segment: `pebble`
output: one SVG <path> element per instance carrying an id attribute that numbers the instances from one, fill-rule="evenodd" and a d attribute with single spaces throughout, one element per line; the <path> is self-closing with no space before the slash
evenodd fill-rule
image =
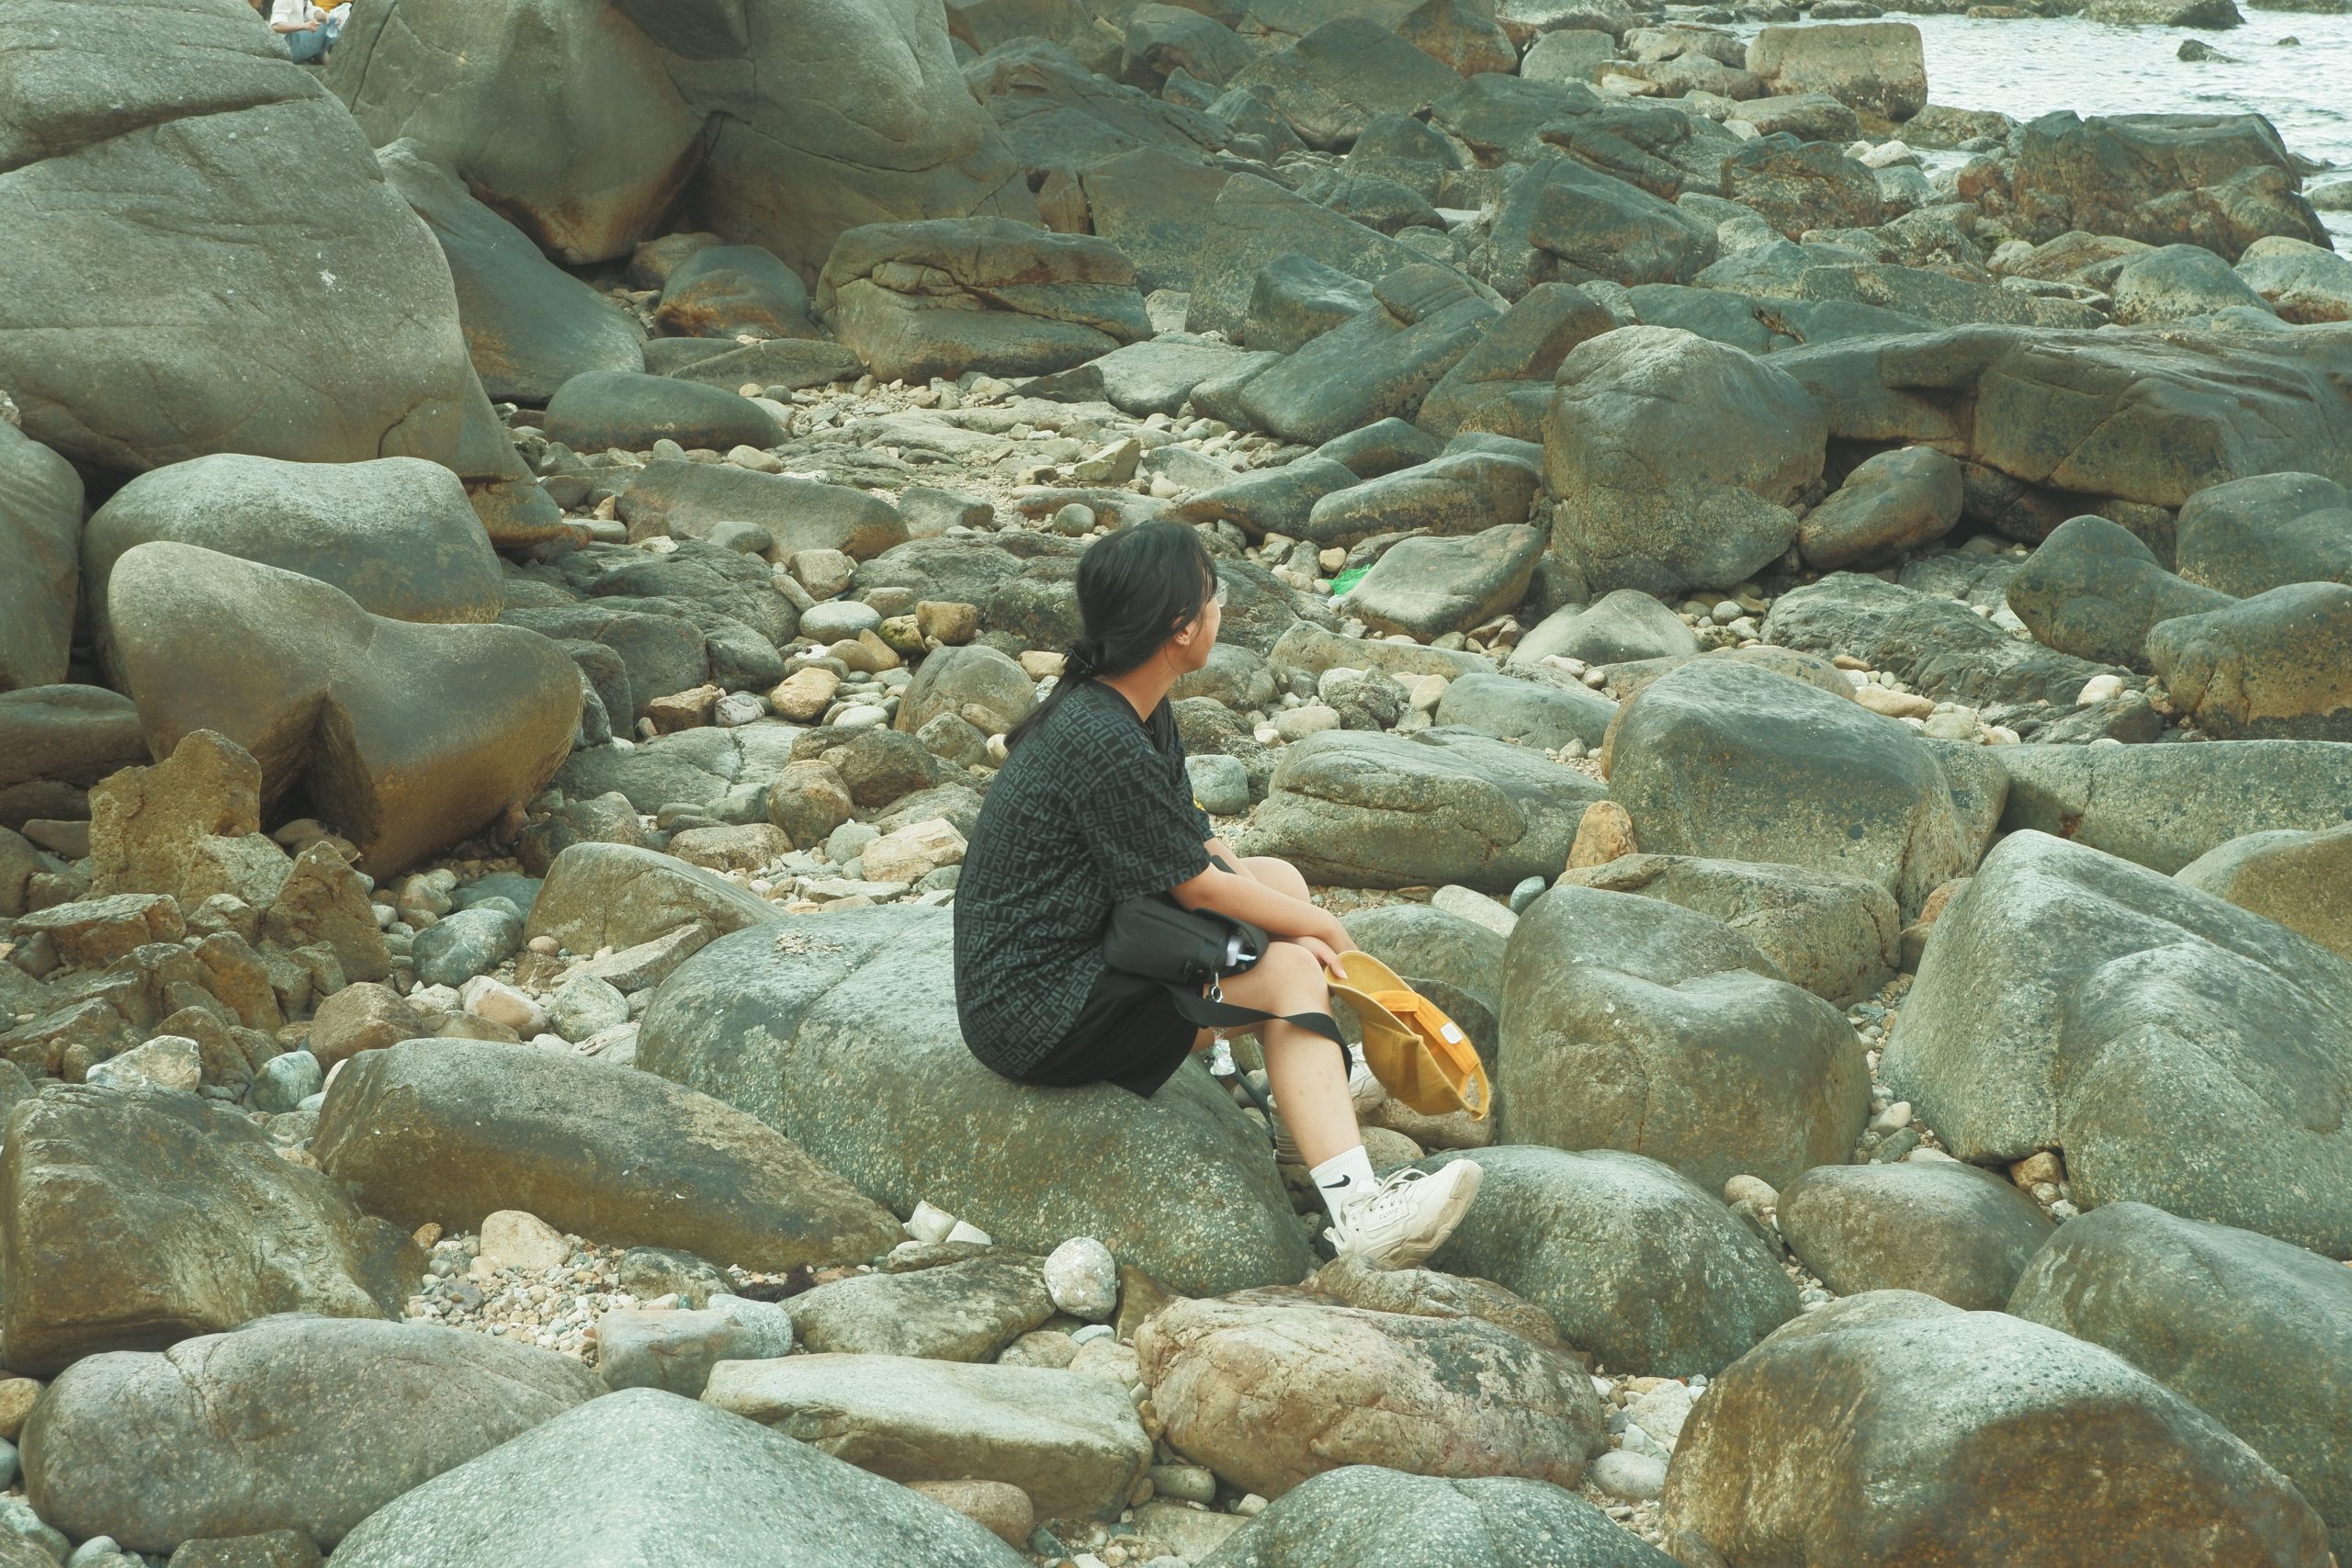
<path id="1" fill-rule="evenodd" d="M 256 1074 L 246 1101 L 254 1110 L 277 1115 L 291 1111 L 311 1097 L 320 1094 L 323 1085 L 323 1071 L 319 1060 L 306 1049 L 299 1049 L 283 1054 L 266 1062 Z"/>
<path id="2" fill-rule="evenodd" d="M 1094 1322 L 1107 1318 L 1118 1308 L 1117 1262 L 1105 1245 L 1093 1237 L 1075 1237 L 1062 1243 L 1047 1258 L 1043 1269 L 1048 1294 L 1056 1307 L 1070 1315 Z"/>
<path id="3" fill-rule="evenodd" d="M 1591 1483 L 1609 1495 L 1630 1502 L 1656 1501 L 1663 1493 L 1668 1466 L 1665 1460 L 1657 1456 L 1617 1449 L 1599 1456 L 1588 1472 Z"/>
<path id="4" fill-rule="evenodd" d="M 1286 709 L 1273 716 L 1272 725 L 1276 734 L 1283 741 L 1297 741 L 1314 734 L 1340 729 L 1342 726 L 1341 716 L 1335 709 L 1318 703 Z"/>

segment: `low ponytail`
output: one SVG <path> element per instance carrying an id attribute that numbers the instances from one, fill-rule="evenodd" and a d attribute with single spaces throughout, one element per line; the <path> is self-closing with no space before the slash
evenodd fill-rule
<path id="1" fill-rule="evenodd" d="M 1121 676 L 1147 663 L 1179 629 L 1200 616 L 1216 585 L 1214 564 L 1193 526 L 1158 520 L 1115 532 L 1087 548 L 1080 558 L 1075 586 L 1084 632 L 1063 651 L 1064 667 L 1046 699 L 1005 735 L 1009 751 L 1043 723 L 1069 693 L 1096 676 Z"/>

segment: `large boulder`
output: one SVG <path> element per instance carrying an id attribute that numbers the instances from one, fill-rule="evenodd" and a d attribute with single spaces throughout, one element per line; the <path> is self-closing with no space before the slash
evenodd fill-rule
<path id="1" fill-rule="evenodd" d="M 327 78 L 377 145 L 411 136 L 453 165 L 468 185 L 562 261 L 587 262 L 620 256 L 650 233 L 688 185 L 705 224 L 730 240 L 763 245 L 803 274 L 813 276 L 840 233 L 865 223 L 1032 209 L 1001 133 L 964 87 L 938 6 L 844 0 L 815 7 L 773 0 L 736 7 L 656 5 L 636 0 L 573 6 L 533 4 L 490 15 L 443 0 L 405 0 L 356 17 L 330 58 Z"/>
<path id="2" fill-rule="evenodd" d="M 89 786 L 123 767 L 151 761 L 134 703 L 119 694 L 98 686 L 55 684 L 0 694 L 0 825 L 17 827 L 28 817 L 70 818 Z"/>
<path id="3" fill-rule="evenodd" d="M 1589 1353 L 1608 1371 L 1679 1378 L 1718 1372 L 1798 1311 L 1794 1287 L 1766 1244 L 1714 1196 L 1655 1160 L 1616 1151 L 1579 1153 L 1520 1145 L 1434 1156 L 1423 1164 L 1436 1168 L 1454 1158 L 1474 1158 L 1484 1171 L 1477 1198 L 1430 1266 L 1494 1280 L 1549 1312 L 1564 1341 Z"/>
<path id="4" fill-rule="evenodd" d="M 1327 1470 L 1364 1462 L 1416 1473 L 1461 1477 L 1510 1475 L 1573 1486 L 1606 1443 L 1603 1411 L 1583 1370 L 1566 1355 L 1477 1316 L 1437 1317 L 1345 1307 L 1307 1293 L 1261 1292 L 1232 1299 L 1181 1302 L 1148 1319 L 1136 1334 L 1136 1354 L 1170 1446 L 1238 1488 L 1274 1497 Z"/>
<path id="5" fill-rule="evenodd" d="M 118 1352 L 87 1357 L 64 1371 L 37 1405 L 22 1437 L 28 1496 L 43 1518 L 78 1538 L 106 1534 L 133 1551 L 169 1553 L 186 1540 L 294 1530 L 328 1550 L 367 1516 L 411 1489 L 605 1392 L 595 1374 L 569 1356 L 438 1325 L 287 1315 L 267 1316 L 231 1332 L 186 1339 L 165 1352 Z"/>
<path id="6" fill-rule="evenodd" d="M 974 1257 L 893 1272 L 861 1273 L 831 1281 L 790 1298 L 786 1308 L 797 1345 L 810 1352 L 891 1356 L 942 1361 L 981 1362 L 991 1360 L 1021 1336 L 1036 1329 L 1057 1313 L 1038 1257 L 997 1248 Z"/>
<path id="7" fill-rule="evenodd" d="M 602 1559 L 645 1568 L 707 1568 L 714 1561 L 784 1563 L 823 1561 L 920 1562 L 938 1568 L 1020 1568 L 1027 1560 L 971 1519 L 786 1436 L 710 1405 L 650 1389 L 634 1389 L 589 1401 L 395 1499 L 363 1522 L 337 1549 L 338 1568 L 571 1568 Z"/>
<path id="8" fill-rule="evenodd" d="M 1583 341 L 1614 329 L 1617 321 L 1588 294 L 1567 283 L 1544 282 L 1530 288 L 1446 374 L 1423 401 L 1415 422 L 1428 431 L 1449 438 L 1465 430 L 1489 432 L 1539 444 L 1550 401 L 1552 381 L 1566 354 Z"/>
<path id="9" fill-rule="evenodd" d="M 2330 581 L 2285 585 L 2239 602 L 2159 622 L 2147 634 L 2147 660 L 2165 682 L 2170 698 L 2206 732 L 2227 739 L 2272 738 L 2352 740 L 2352 586 Z"/>
<path id="10" fill-rule="evenodd" d="M 804 549 L 835 548 L 861 561 L 907 542 L 906 525 L 889 502 L 850 486 L 829 484 L 791 475 L 768 475 L 726 464 L 695 463 L 680 457 L 654 459 L 628 479 L 617 507 L 620 517 L 633 526 L 656 526 L 678 538 L 701 538 L 721 521 L 751 522 L 768 531 L 775 558 L 783 560 Z"/>
<path id="11" fill-rule="evenodd" d="M 1254 348 L 1268 346 L 1242 331 L 1251 313 L 1252 297 L 1262 268 L 1297 255 L 1369 285 L 1402 267 L 1428 262 L 1424 254 L 1257 175 L 1237 172 L 1219 189 L 1204 225 L 1189 231 L 1191 252 L 1199 258 L 1193 266 L 1187 329 L 1195 332 L 1223 332 Z"/>
<path id="12" fill-rule="evenodd" d="M 2165 570 L 2151 547 L 2129 530 L 2102 517 L 2086 515 L 2063 523 L 2008 581 L 2005 602 L 2038 640 L 2064 652 L 2101 663 L 2145 670 L 2149 630 L 2159 622 L 2227 607 L 2231 596 L 2187 581 Z"/>
<path id="13" fill-rule="evenodd" d="M 1999 824 L 2005 832 L 2030 829 L 2068 839 L 2169 875 L 2230 840 L 2273 829 L 2317 830 L 2352 820 L 2352 748 L 2339 741 L 2248 740 L 2183 746 L 2122 747 L 2052 744 L 1985 749 L 2009 780 Z"/>
<path id="14" fill-rule="evenodd" d="M 1124 1506 L 1154 1451 L 1125 1388 L 1100 1376 L 1046 1367 L 969 1365 L 903 1356 L 816 1354 L 776 1359 L 727 1361 L 717 1366 L 703 1397 L 707 1404 L 788 1435 L 843 1461 L 902 1483 L 976 1479 L 1019 1486 L 1043 1516 L 1110 1516 Z"/>
<path id="15" fill-rule="evenodd" d="M 642 1023 L 636 1065 L 748 1111 L 895 1213 L 928 1200 L 1009 1244 L 1046 1252 L 1071 1235 L 1091 1235 L 1180 1290 L 1206 1292 L 1297 1280 L 1312 1261 L 1262 1139 L 1204 1074 L 1187 1068 L 1148 1101 L 1105 1084 L 1061 1090 L 1026 1087 L 996 1077 L 969 1055 L 956 1022 L 948 914 L 933 909 L 885 908 L 790 919 L 712 942 L 666 980 Z M 1182 1182 L 1199 1200 L 1171 1210 L 1165 1195 Z"/>
<path id="16" fill-rule="evenodd" d="M 1885 215 L 1885 202 L 1872 170 L 1829 143 L 1800 142 L 1786 133 L 1745 141 L 1723 162 L 1722 194 L 1759 215 L 1772 228 L 1792 241 L 1818 227 L 1836 229 L 1876 228 Z M 1917 314 L 1929 314 L 1911 295 L 1928 288 L 1929 299 L 1954 294 L 1951 281 L 1935 275 L 1887 268 L 1883 286 L 1869 289 L 1860 285 L 1861 268 L 1806 268 L 1789 291 L 1833 300 L 1848 295 L 1838 285 L 1848 279 L 1858 302 L 1890 305 Z M 1737 253 L 1726 265 L 1702 273 L 1700 280 L 1712 284 L 1747 265 Z M 1996 309 L 2009 304 L 1997 292 L 1983 291 L 1982 302 Z M 1959 320 L 1977 319 L 1971 311 L 1948 310 L 1944 314 Z"/>
<path id="17" fill-rule="evenodd" d="M 2241 257 L 2237 270 L 2240 276 L 2286 321 L 2299 325 L 2352 320 L 2352 260 L 2305 239 L 2274 236 L 2255 241 Z"/>
<path id="18" fill-rule="evenodd" d="M 1555 876 L 1564 866 L 1585 807 L 1606 792 L 1595 780 L 1514 746 L 1473 732 L 1437 728 L 1408 736 L 1342 730 L 1311 736 L 1284 749 L 1243 848 L 1245 853 L 1275 855 L 1295 863 L 1312 883 L 1387 887 L 1456 883 L 1503 893 L 1528 876 Z"/>
<path id="19" fill-rule="evenodd" d="M 1436 536 L 1456 536 L 1523 522 L 1542 484 L 1538 464 L 1498 452 L 1466 450 L 1440 456 L 1338 488 L 1315 500 L 1295 534 L 1314 543 L 1350 548 L 1379 534 L 1422 529 Z M 1272 470 L 1273 474 L 1309 463 L 1335 481 L 1319 457 Z M 1251 484 L 1254 474 L 1239 479 L 1229 491 Z"/>
<path id="20" fill-rule="evenodd" d="M 1957 1568 L 1987 1568 L 2028 1560 L 2054 1568 L 2087 1568 L 2123 1562 L 2183 1567 L 2215 1562 L 2323 1568 L 2330 1557 L 2321 1519 L 2287 1480 L 2217 1422 L 2111 1352 L 1997 1312 L 1962 1313 L 1924 1297 L 1890 1292 L 1848 1299 L 1773 1337 L 1715 1380 L 1684 1427 L 1668 1477 L 1662 1509 L 1668 1530 L 1693 1532 L 1731 1562 L 1818 1562 L 1881 1568 L 1929 1553 Z"/>
<path id="21" fill-rule="evenodd" d="M 1413 419 L 1429 390 L 1464 355 L 1500 312 L 1468 280 L 1446 267 L 1427 263 L 1399 269 L 1374 285 L 1373 300 L 1351 319 L 1323 333 L 1248 381 L 1237 397 L 1236 407 L 1255 427 L 1287 440 L 1319 445 L 1385 418 Z"/>
<path id="22" fill-rule="evenodd" d="M 364 872 L 386 876 L 464 837 L 537 793 L 567 755 L 581 713 L 582 677 L 564 652 L 540 635 L 508 626 L 419 625 L 373 615 L 337 588 L 292 572 L 171 541 L 139 545 L 116 562 L 107 595 L 118 660 L 154 755 L 164 756 L 192 729 L 212 729 L 240 743 L 261 763 L 266 807 L 304 792 L 308 805 L 358 847 Z"/>
<path id="23" fill-rule="evenodd" d="M 1911 22 L 1883 21 L 1837 26 L 1771 26 L 1762 28 L 1747 46 L 1746 68 L 1765 82 L 1768 91 L 1780 94 L 1825 94 L 1855 108 L 1889 120 L 1907 120 L 1927 106 L 1928 84 L 1921 31 Z"/>
<path id="24" fill-rule="evenodd" d="M 1339 16 L 1310 31 L 1286 49 L 1263 55 L 1234 74 L 1230 84 L 1238 88 L 1263 87 L 1302 141 L 1313 147 L 1344 151 L 1374 118 L 1385 112 L 1411 109 L 1442 97 L 1460 86 L 1460 78 L 1449 68 L 1397 35 L 1391 25 L 1364 17 Z"/>
<path id="25" fill-rule="evenodd" d="M 2011 1314 L 2109 1349 L 2197 1404 L 2290 1479 L 2324 1520 L 2339 1558 L 2352 1546 L 2352 1441 L 2341 1416 L 2352 1393 L 2352 1269 L 2264 1235 L 2180 1217 L 2140 1203 L 2117 1203 L 2071 1222 L 2036 1256 L 2007 1304 Z"/>
<path id="26" fill-rule="evenodd" d="M 413 1226 L 435 1221 L 450 1229 L 476 1229 L 490 1212 L 523 1209 L 564 1230 L 612 1245 L 670 1247 L 746 1269 L 782 1269 L 804 1264 L 864 1261 L 902 1238 L 894 1218 L 754 1118 L 657 1077 L 531 1046 L 416 1039 L 356 1057 L 336 1076 L 311 1145 L 322 1168 L 347 1185 L 370 1212 Z"/>
<path id="27" fill-rule="evenodd" d="M 2199 491 L 2181 506 L 2176 524 L 2176 556 L 2178 571 L 2191 582 L 2241 598 L 2295 582 L 2352 581 L 2352 491 L 2335 480 L 2315 474 L 2276 472 L 2235 479 Z"/>
<path id="28" fill-rule="evenodd" d="M 2248 309 L 2261 314 L 2270 308 L 2222 258 L 2200 244 L 2173 243 L 2134 254 L 2118 270 L 2109 289 L 2112 317 L 2119 324 L 2140 325 L 2191 321 L 2222 310 Z"/>
<path id="29" fill-rule="evenodd" d="M 1566 1149 L 1619 1148 L 1663 1162 L 1710 1191 L 1745 1172 L 1778 1186 L 1813 1167 L 1846 1157 L 1869 1112 L 1869 1073 L 1859 1039 L 1834 1006 L 1788 983 L 1763 954 L 1717 919 L 1668 902 L 1566 886 L 1544 894 L 1524 911 L 1511 935 L 1500 999 L 1498 1091 L 1505 1139 Z"/>
<path id="30" fill-rule="evenodd" d="M 856 352 L 877 379 L 952 378 L 971 370 L 1022 376 L 1068 369 L 1152 334 L 1131 262 L 1110 243 L 1089 236 L 1055 234 L 999 218 L 866 225 L 842 234 L 825 263 L 815 301 L 841 342 Z"/>
<path id="31" fill-rule="evenodd" d="M 2301 192 L 2296 164 L 2269 121 L 2258 115 L 2133 115 L 2084 118 L 2062 109 L 2033 119 L 2019 131 L 2009 190 L 2021 234 L 2039 243 L 2070 231 L 2123 236 L 2154 245 L 2199 244 L 2233 263 L 2257 239 L 2278 234 L 2327 247 L 2327 233 Z"/>
<path id="32" fill-rule="evenodd" d="M 2316 831 L 2279 829 L 2249 834 L 2216 847 L 2176 873 L 2177 879 L 2290 928 L 2348 959 L 2352 959 L 2352 821 Z"/>
<path id="33" fill-rule="evenodd" d="M 1778 1225 L 1792 1254 L 1832 1291 L 1843 1296 L 1883 1290 L 1917 1291 L 1968 1311 L 2000 1311 L 2022 1271 L 2055 1228 L 2032 1200 L 1999 1176 L 1955 1160 L 1917 1158 L 1866 1165 L 1828 1164 L 1809 1170 L 1780 1190 Z"/>
<path id="34" fill-rule="evenodd" d="M 1881 1074 L 1962 1158 L 1998 1162 L 2062 1148 L 2078 1205 L 2134 1200 L 2274 1235 L 2338 1257 L 2352 1256 L 2352 1215 L 2334 1198 L 2352 1178 L 2352 1125 L 2332 1110 L 2352 1102 L 2352 964 L 2281 926 L 2141 866 L 2036 832 L 2018 832 L 1997 847 L 1932 925 L 1918 975 L 1882 1058 Z"/>
<path id="35" fill-rule="evenodd" d="M 1314 1476 L 1277 1499 L 1199 1564 L 1199 1568 L 1415 1568 L 1423 1563 L 1464 1568 L 1666 1568 L 1674 1561 L 1622 1528 L 1577 1494 L 1550 1483 L 1501 1476 L 1458 1480 L 1416 1475 L 1373 1465 L 1352 1465 Z"/>
<path id="36" fill-rule="evenodd" d="M 137 29 L 82 36 L 72 49 L 51 46 L 75 23 L 46 0 L 13 0 L 0 18 L 16 40 L 0 132 L 9 173 L 0 191 L 0 231 L 41 234 L 41 243 L 11 247 L 0 267 L 0 381 L 22 410 L 24 432 L 89 470 L 128 474 L 220 451 L 333 463 L 406 454 L 441 461 L 469 478 L 520 474 L 468 362 L 447 269 L 438 251 L 379 172 L 367 141 L 348 115 L 244 8 L 210 0 L 159 0 Z M 469 444 L 486 432 L 497 449 L 492 468 L 467 462 Z M 301 178 L 288 179 L 282 152 L 301 149 Z"/>
<path id="37" fill-rule="evenodd" d="M 1552 547 L 1597 592 L 1628 587 L 1662 594 L 1690 585 L 1727 588 L 1785 551 L 1798 526 L 1789 506 L 1821 479 L 1827 432 L 1813 397 L 1769 363 L 1689 333 L 1662 328 L 1622 328 L 1579 344 L 1563 361 L 1544 436 L 1546 477 L 1558 498 Z"/>
<path id="38" fill-rule="evenodd" d="M 1867 999 L 1891 978 L 1901 955 L 1901 918 L 1892 895 L 1878 882 L 1851 874 L 1787 864 L 1741 863 L 1660 853 L 1638 853 L 1564 873 L 1559 885 L 1650 897 L 1714 918 L 1754 943 L 1758 953 L 1792 982 L 1842 1006 Z"/>
<path id="39" fill-rule="evenodd" d="M 1618 705 L 1577 682 L 1501 674 L 1470 674 L 1449 682 L 1431 717 L 1437 725 L 1471 729 L 1498 739 L 1552 750 L 1579 740 L 1589 749 L 1599 749 Z"/>
<path id="40" fill-rule="evenodd" d="M 83 505 L 82 479 L 65 459 L 0 420 L 0 603 L 10 606 L 5 625 L 0 625 L 0 693 L 58 684 L 65 680 L 76 612 Z"/>
<path id="41" fill-rule="evenodd" d="M 1839 572 L 1788 592 L 1774 603 L 1762 629 L 1767 642 L 1830 658 L 1847 656 L 1899 677 L 1917 694 L 1971 705 L 2047 703 L 2071 708 L 2086 682 L 2103 674 L 2124 678 L 2130 671 L 2014 637 L 1955 599 L 1860 573 Z M 2018 577 L 2039 581 L 2030 564 Z"/>
<path id="42" fill-rule="evenodd" d="M 1991 832 L 1999 802 L 1962 801 L 1935 749 L 1914 732 L 1852 702 L 1740 660 L 1692 660 L 1650 684 L 1624 708 L 1611 750 L 1611 795 L 1631 814 L 1639 843 L 1655 852 L 1784 863 L 1863 876 L 1888 889 L 1907 919 L 1916 915 L 1930 891 L 1973 867 Z"/>
<path id="43" fill-rule="evenodd" d="M 0 1156 L 0 1260 L 9 1283 L 0 1311 L 11 1369 L 44 1376 L 97 1351 L 156 1349 L 277 1312 L 306 1311 L 344 1318 L 394 1318 L 422 1273 L 422 1256 L 405 1232 L 363 1213 L 330 1178 L 291 1164 L 242 1112 L 183 1092 L 156 1089 L 52 1086 L 11 1111 Z"/>
<path id="44" fill-rule="evenodd" d="M 448 265 L 470 359 L 490 398 L 542 408 L 558 388 L 576 375 L 595 370 L 641 370 L 644 331 L 611 301 L 548 261 L 530 237 L 473 196 L 451 166 L 417 141 L 403 140 L 379 149 L 376 156 L 387 180 L 432 231 Z"/>
<path id="45" fill-rule="evenodd" d="M 1958 461 L 1931 446 L 1917 446 L 1878 454 L 1857 466 L 1838 490 L 1804 517 L 1794 541 L 1808 568 L 1828 571 L 1857 563 L 1868 566 L 1942 536 L 1959 522 L 1962 511 L 1963 472 Z"/>
<path id="46" fill-rule="evenodd" d="M 728 451 L 740 445 L 763 448 L 780 443 L 785 434 L 774 417 L 756 403 L 731 389 L 631 369 L 592 369 L 571 378 L 548 399 L 545 423 L 548 437 L 576 449 L 646 451 L 666 439 L 684 447 Z"/>
<path id="47" fill-rule="evenodd" d="M 1405 633 L 1419 640 L 1468 631 L 1520 605 L 1546 547 L 1546 531 L 1522 523 L 1489 528 L 1469 537 L 1406 539 L 1387 549 L 1349 593 L 1348 609 L 1376 633 Z"/>
<path id="48" fill-rule="evenodd" d="M 1551 270 L 1558 279 L 1573 284 L 1600 280 L 1629 287 L 1651 284 L 1686 284 L 1718 258 L 1716 226 L 1630 183 L 1589 168 L 1572 159 L 1560 159 L 1549 166 L 1527 216 L 1526 232 L 1529 244 L 1556 260 Z"/>
<path id="49" fill-rule="evenodd" d="M 85 591 L 94 640 L 111 661 L 113 640 L 107 592 L 117 560 L 138 545 L 167 540 L 282 569 L 336 587 L 372 615 L 419 623 L 471 623 L 496 620 L 503 597 L 499 561 L 457 479 L 438 465 L 403 457 L 356 463 L 304 463 L 224 453 L 177 463 L 144 473 L 125 485 L 92 515 L 82 537 Z"/>

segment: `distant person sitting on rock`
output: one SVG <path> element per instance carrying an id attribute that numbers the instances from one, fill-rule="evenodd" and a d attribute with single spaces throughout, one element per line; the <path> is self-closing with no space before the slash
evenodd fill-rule
<path id="1" fill-rule="evenodd" d="M 328 11 L 303 0 L 270 0 L 269 27 L 286 39 L 291 60 L 300 64 L 322 61 L 339 35 L 349 13 L 349 4 L 340 5 Z"/>
<path id="2" fill-rule="evenodd" d="M 1216 638 L 1225 593 L 1194 529 L 1157 521 L 1117 531 L 1086 549 L 1075 583 L 1084 626 L 1048 699 L 1007 736 L 1010 755 L 989 788 L 965 857 L 954 901 L 956 983 L 961 1031 L 974 1055 L 1003 1077 L 1055 1088 L 1107 1082 L 1148 1098 L 1219 1034 L 1256 1032 L 1261 1043 L 1285 1142 L 1310 1168 L 1334 1221 L 1329 1236 L 1340 1252 L 1393 1268 L 1417 1265 L 1448 1236 L 1475 1195 L 1480 1168 L 1463 1160 L 1432 1174 L 1405 1169 L 1377 1182 L 1357 1127 L 1348 1055 L 1336 1041 L 1290 1019 L 1329 1012 L 1329 971 L 1351 944 L 1338 918 L 1311 902 L 1304 877 L 1282 860 L 1241 857 L 1219 838 L 1193 797 L 1168 693 L 1180 676 L 1204 667 Z M 1195 1027 L 1167 983 L 1108 967 L 1102 947 L 1115 904 L 1155 893 L 1261 928 L 1273 940 L 1255 965 L 1220 980 L 1221 1000 L 1276 1016 L 1261 1023 L 1220 1031 Z"/>

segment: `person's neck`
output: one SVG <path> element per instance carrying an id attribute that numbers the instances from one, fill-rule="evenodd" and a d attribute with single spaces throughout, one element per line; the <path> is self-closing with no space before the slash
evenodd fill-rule
<path id="1" fill-rule="evenodd" d="M 1119 694 L 1134 709 L 1139 719 L 1148 721 L 1167 696 L 1176 679 L 1176 673 L 1162 658 L 1155 657 L 1136 669 L 1117 676 L 1099 675 L 1094 678 Z"/>

